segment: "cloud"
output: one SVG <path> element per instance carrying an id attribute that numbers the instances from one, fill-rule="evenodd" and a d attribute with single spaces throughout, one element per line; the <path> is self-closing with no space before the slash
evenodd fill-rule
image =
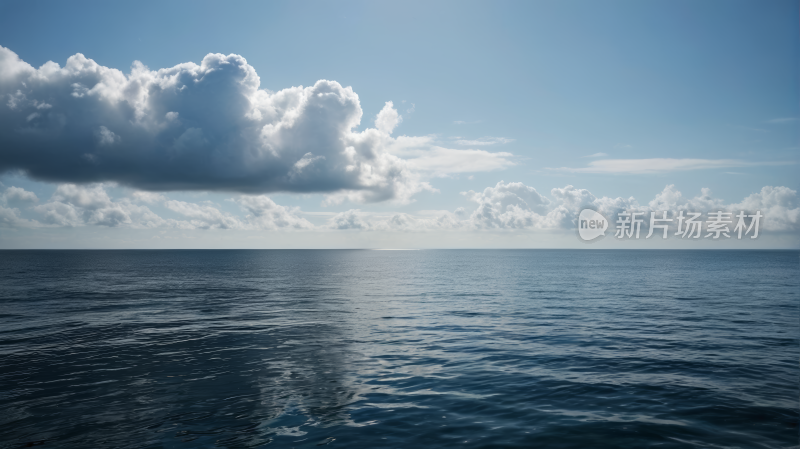
<path id="1" fill-rule="evenodd" d="M 333 229 L 343 230 L 350 229 L 355 229 L 362 230 L 369 229 L 371 226 L 364 218 L 358 209 L 353 209 L 337 214 L 330 219 L 328 223 L 328 226 Z"/>
<path id="2" fill-rule="evenodd" d="M 86 186 L 81 186 L 73 184 L 61 184 L 56 189 L 48 202 L 34 207 L 33 210 L 38 213 L 43 223 L 49 225 L 71 227 L 92 225 L 112 227 L 125 226 L 135 228 L 182 227 L 174 220 L 164 220 L 145 206 L 137 205 L 127 198 L 119 201 L 113 201 L 106 191 L 106 186 L 102 184 L 93 184 Z M 191 226 L 182 226 L 186 228 Z"/>
<path id="3" fill-rule="evenodd" d="M 766 120 L 767 123 L 774 124 L 785 124 L 797 122 L 799 119 L 796 117 L 786 117 L 782 118 L 776 118 L 768 120 Z"/>
<path id="4" fill-rule="evenodd" d="M 625 198 L 597 197 L 588 190 L 576 188 L 570 185 L 561 188 L 551 189 L 551 196 L 556 200 L 554 208 L 548 214 L 549 218 L 548 222 L 562 228 L 572 229 L 581 210 L 588 207 L 596 210 L 614 222 L 618 214 L 626 210 L 639 210 L 640 206 L 634 197 Z"/>
<path id="5" fill-rule="evenodd" d="M 38 198 L 34 193 L 18 187 L 12 186 L 6 189 L 0 196 L 0 227 L 9 228 L 21 228 L 36 227 L 41 225 L 34 220 L 22 218 L 20 209 L 16 207 L 6 207 L 10 204 L 21 204 L 38 202 Z"/>
<path id="6" fill-rule="evenodd" d="M 702 187 L 700 195 L 689 199 L 684 199 L 683 195 L 672 184 L 667 186 L 649 202 L 646 209 L 650 211 L 657 211 L 661 210 L 676 211 L 685 210 L 683 211 L 706 212 L 713 210 L 727 209 L 721 199 L 714 198 L 710 189 Z"/>
<path id="7" fill-rule="evenodd" d="M 419 152 L 417 157 L 407 159 L 408 165 L 417 171 L 429 173 L 434 176 L 445 176 L 455 173 L 462 173 L 501 170 L 516 164 L 511 160 L 513 154 L 505 152 L 494 153 L 482 150 L 457 150 L 434 146 L 427 150 Z"/>
<path id="8" fill-rule="evenodd" d="M 764 230 L 771 231 L 796 231 L 800 222 L 800 204 L 798 200 L 796 191 L 785 187 L 764 186 L 759 193 L 752 194 L 739 203 L 728 206 L 726 210 L 737 212 L 741 210 L 752 212 L 759 211 L 764 215 Z"/>
<path id="9" fill-rule="evenodd" d="M 583 157 L 585 158 L 604 157 L 608 156 L 608 154 L 601 152 L 599 152 L 589 155 Z"/>
<path id="10" fill-rule="evenodd" d="M 508 228 L 549 227 L 542 222 L 547 211 L 550 200 L 540 194 L 532 187 L 527 186 L 519 182 L 513 183 L 505 183 L 501 180 L 495 187 L 487 187 L 481 192 L 468 191 L 461 193 L 479 205 L 469 218 L 470 225 L 477 228 Z"/>
<path id="11" fill-rule="evenodd" d="M 98 144 L 102 146 L 108 146 L 113 145 L 120 142 L 121 138 L 113 132 L 104 126 L 100 126 L 96 132 L 96 136 L 98 140 Z"/>
<path id="12" fill-rule="evenodd" d="M 609 217 L 625 209 L 639 207 L 633 198 L 597 198 L 587 190 L 568 186 L 551 190 L 552 200 L 540 193 L 534 188 L 519 182 L 506 183 L 502 181 L 491 187 L 487 187 L 482 192 L 469 191 L 461 193 L 477 206 L 471 213 L 462 207 L 452 212 L 446 211 L 429 211 L 423 215 L 397 214 L 382 217 L 367 214 L 355 209 L 338 214 L 329 220 L 328 227 L 335 229 L 354 229 L 368 231 L 412 231 L 457 230 L 477 231 L 486 230 L 518 230 L 531 229 L 548 230 L 571 229 L 581 208 L 593 206 Z"/>
<path id="13" fill-rule="evenodd" d="M 453 123 L 457 125 L 474 124 L 482 123 L 481 122 L 481 120 L 467 121 L 459 120 L 455 120 Z"/>
<path id="14" fill-rule="evenodd" d="M 35 221 L 22 218 L 19 208 L 12 208 L 0 206 L 0 227 L 7 228 L 25 228 L 36 227 L 40 224 Z"/>
<path id="15" fill-rule="evenodd" d="M 162 194 L 153 192 L 141 191 L 136 191 L 131 194 L 131 198 L 135 201 L 143 202 L 152 204 L 153 203 L 160 203 L 165 201 L 168 199 Z"/>
<path id="16" fill-rule="evenodd" d="M 248 213 L 244 218 L 244 222 L 248 224 L 245 228 L 261 230 L 294 229 L 310 229 L 314 227 L 310 222 L 298 215 L 300 213 L 299 208 L 289 208 L 277 204 L 267 196 L 263 195 L 245 195 L 232 200 Z"/>
<path id="17" fill-rule="evenodd" d="M 563 171 L 575 173 L 597 173 L 620 174 L 643 174 L 665 172 L 737 167 L 761 166 L 766 165 L 779 165 L 794 162 L 755 162 L 733 159 L 682 159 L 660 158 L 652 158 L 648 159 L 611 159 L 592 161 L 587 167 L 575 168 L 568 167 L 554 168 L 547 168 L 550 170 Z"/>
<path id="18" fill-rule="evenodd" d="M 241 220 L 228 213 L 223 212 L 213 206 L 174 200 L 169 200 L 164 203 L 165 207 L 183 216 L 188 218 L 193 228 L 200 229 L 242 229 L 243 225 Z"/>
<path id="19" fill-rule="evenodd" d="M 397 111 L 393 106 L 393 102 L 390 101 L 386 102 L 384 107 L 378 114 L 375 120 L 376 129 L 386 134 L 391 134 L 395 127 L 402 122 L 402 116 L 399 115 Z"/>
<path id="20" fill-rule="evenodd" d="M 484 146 L 489 145 L 502 144 L 514 142 L 514 139 L 510 139 L 501 137 L 484 137 L 479 139 L 474 140 L 460 139 L 455 141 L 456 144 L 466 146 Z"/>
<path id="21" fill-rule="evenodd" d="M 25 189 L 12 186 L 6 189 L 0 197 L 3 203 L 11 201 L 24 202 L 38 202 L 38 198 L 34 192 L 26 191 Z"/>
<path id="22" fill-rule="evenodd" d="M 242 230 L 276 230 L 310 229 L 314 226 L 300 215 L 299 209 L 280 206 L 265 195 L 241 195 L 229 200 L 239 206 L 246 215 L 238 216 L 223 211 L 208 202 L 202 204 L 168 199 L 165 195 L 148 192 L 133 192 L 129 197 L 113 200 L 107 192 L 108 185 L 100 183 L 85 186 L 67 183 L 59 185 L 49 200 L 30 209 L 39 216 L 40 221 L 22 219 L 19 210 L 0 207 L 0 224 L 17 227 L 57 226 L 62 227 L 99 226 L 144 229 L 160 228 L 169 229 L 219 229 Z M 148 207 L 137 203 L 143 203 L 159 205 L 185 218 L 183 219 L 162 218 Z"/>
<path id="23" fill-rule="evenodd" d="M 333 215 L 324 225 L 315 226 L 304 218 L 300 210 L 279 205 L 265 195 L 241 195 L 225 200 L 239 207 L 240 213 L 224 211 L 216 204 L 206 201 L 198 203 L 170 199 L 164 195 L 133 191 L 129 196 L 117 199 L 110 198 L 107 184 L 93 184 L 82 186 L 71 184 L 59 185 L 49 200 L 36 206 L 33 193 L 19 188 L 8 188 L 0 197 L 0 226 L 8 228 L 63 227 L 96 226 L 147 229 L 208 229 L 251 231 L 327 231 L 336 230 L 418 232 L 449 230 L 472 231 L 567 230 L 574 229 L 578 215 L 583 208 L 593 208 L 615 223 L 622 211 L 635 211 L 644 213 L 646 231 L 650 212 L 669 211 L 672 218 L 679 211 L 708 213 L 715 211 L 762 213 L 761 230 L 778 232 L 795 232 L 800 230 L 800 204 L 795 190 L 780 186 L 767 186 L 736 203 L 726 203 L 704 187 L 696 196 L 686 197 L 672 185 L 668 185 L 648 202 L 641 203 L 634 197 L 598 197 L 588 190 L 569 185 L 551 189 L 548 196 L 523 183 L 502 181 L 483 190 L 461 192 L 473 204 L 473 208 L 460 207 L 451 212 L 446 210 L 420 211 L 416 213 L 371 213 L 353 209 Z M 19 208 L 7 207 L 9 201 L 22 201 L 31 213 L 37 214 L 39 220 L 24 218 Z M 162 207 L 181 218 L 163 218 L 141 202 Z"/>
<path id="24" fill-rule="evenodd" d="M 562 188 L 551 188 L 550 199 L 531 187 L 518 182 L 508 183 L 502 181 L 492 187 L 488 187 L 481 192 L 470 191 L 461 193 L 477 205 L 471 213 L 464 208 L 459 208 L 454 211 L 433 211 L 415 216 L 408 214 L 394 214 L 387 217 L 371 215 L 356 209 L 338 214 L 329 220 L 328 227 L 334 229 L 353 229 L 366 231 L 501 230 L 573 230 L 580 211 L 585 208 L 593 208 L 615 223 L 623 211 L 643 212 L 645 220 L 643 229 L 647 230 L 650 212 L 668 211 L 671 218 L 679 211 L 699 212 L 726 211 L 734 214 L 743 211 L 750 213 L 760 210 L 763 215 L 761 229 L 768 231 L 787 232 L 800 230 L 800 209 L 796 191 L 783 187 L 764 187 L 760 192 L 752 194 L 739 203 L 726 204 L 722 199 L 714 198 L 709 189 L 703 188 L 698 196 L 686 198 L 672 185 L 668 185 L 649 202 L 641 205 L 634 197 L 598 197 L 587 190 L 568 185 Z"/>
<path id="25" fill-rule="evenodd" d="M 174 200 L 166 200 L 163 205 L 170 210 L 186 217 L 191 228 L 198 229 L 215 229 L 238 230 L 261 231 L 310 229 L 314 226 L 305 219 L 299 216 L 299 208 L 288 208 L 277 204 L 266 195 L 243 195 L 228 200 L 237 204 L 246 214 L 243 218 L 220 210 L 211 203 L 200 204 Z"/>
<path id="26" fill-rule="evenodd" d="M 328 228 L 339 230 L 397 231 L 423 231 L 456 229 L 463 226 L 456 214 L 446 211 L 435 211 L 432 216 L 415 216 L 405 213 L 398 213 L 375 219 L 357 209 L 352 209 L 335 215 L 327 223 Z"/>
<path id="27" fill-rule="evenodd" d="M 19 168 L 33 178 L 53 182 L 79 183 L 112 182 L 146 191 L 195 190 L 231 191 L 250 194 L 273 192 L 322 192 L 337 198 L 361 202 L 393 200 L 408 203 L 415 194 L 432 188 L 417 170 L 440 171 L 441 150 L 435 148 L 412 163 L 387 150 L 398 142 L 391 135 L 403 119 L 389 101 L 375 118 L 375 127 L 356 132 L 363 116 L 358 94 L 334 81 L 321 80 L 308 87 L 293 87 L 274 92 L 260 89 L 260 78 L 243 57 L 236 55 L 209 54 L 198 64 L 190 62 L 154 71 L 136 61 L 128 74 L 98 64 L 80 54 L 69 57 L 64 67 L 49 61 L 36 70 L 7 48 L 0 47 L 0 172 Z M 455 150 L 447 150 L 448 157 L 458 157 Z M 462 161 L 472 158 L 474 154 L 461 154 Z M 426 159 L 435 169 L 424 168 Z M 473 165 L 470 169 L 482 171 L 481 166 Z"/>
<path id="28" fill-rule="evenodd" d="M 394 215 L 384 222 L 379 225 L 378 229 L 384 230 L 403 231 L 423 231 L 456 229 L 462 227 L 462 223 L 458 219 L 457 215 L 448 211 L 439 211 L 433 216 L 414 216 L 410 214 L 402 213 Z"/>
<path id="29" fill-rule="evenodd" d="M 508 152 L 490 152 L 485 150 L 469 149 L 454 149 L 436 145 L 434 136 L 420 136 L 416 137 L 400 136 L 387 149 L 393 154 L 403 158 L 411 169 L 418 173 L 428 176 L 441 177 L 459 173 L 495 171 L 504 169 L 515 165 L 513 154 Z M 429 190 L 436 191 L 431 186 Z"/>

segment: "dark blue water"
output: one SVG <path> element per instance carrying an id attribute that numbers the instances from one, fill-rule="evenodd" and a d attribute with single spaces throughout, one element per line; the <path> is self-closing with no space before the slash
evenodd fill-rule
<path id="1" fill-rule="evenodd" d="M 799 253 L 794 251 L 626 251 L 570 250 L 463 251 L 0 251 L 0 448 L 36 446 L 64 448 L 329 447 L 354 448 L 403 447 L 689 448 L 797 448 L 800 368 Z"/>

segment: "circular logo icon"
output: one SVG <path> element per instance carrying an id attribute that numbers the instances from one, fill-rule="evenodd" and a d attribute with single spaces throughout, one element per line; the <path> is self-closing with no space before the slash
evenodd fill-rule
<path id="1" fill-rule="evenodd" d="M 608 220 L 597 211 L 590 209 L 583 209 L 580 213 L 578 219 L 578 232 L 581 239 L 585 241 L 590 241 L 595 239 L 604 235 L 608 227 Z"/>

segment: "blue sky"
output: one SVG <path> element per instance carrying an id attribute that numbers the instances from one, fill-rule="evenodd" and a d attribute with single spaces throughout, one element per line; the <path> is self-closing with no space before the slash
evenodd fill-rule
<path id="1" fill-rule="evenodd" d="M 455 2 L 370 2 L 110 2 L 0 2 L 0 45 L 35 69 L 52 60 L 64 68 L 68 58 L 79 53 L 101 65 L 129 74 L 134 60 L 154 71 L 193 61 L 197 65 L 210 53 L 241 55 L 260 78 L 259 89 L 277 92 L 295 86 L 313 87 L 318 80 L 332 80 L 356 93 L 363 116 L 354 133 L 377 127 L 373 121 L 389 100 L 402 119 L 391 131 L 392 138 L 407 136 L 426 140 L 413 154 L 388 147 L 384 150 L 405 161 L 447 149 L 437 164 L 411 163 L 407 186 L 427 184 L 410 195 L 396 192 L 331 200 L 331 194 L 359 189 L 336 173 L 323 191 L 313 184 L 283 184 L 250 194 L 263 194 L 295 216 L 326 228 L 289 232 L 273 223 L 262 230 L 183 229 L 187 239 L 173 238 L 173 245 L 244 245 L 246 241 L 269 247 L 276 241 L 367 247 L 397 242 L 399 246 L 435 246 L 442 228 L 418 224 L 410 237 L 407 228 L 368 224 L 402 214 L 406 219 L 440 217 L 443 210 L 456 215 L 461 240 L 444 246 L 516 246 L 522 235 L 535 247 L 544 235 L 563 246 L 571 241 L 551 237 L 557 228 L 566 232 L 574 210 L 557 225 L 536 222 L 561 204 L 551 189 L 585 189 L 596 199 L 636 199 L 636 207 L 644 208 L 669 186 L 682 193 L 684 209 L 696 197 L 710 196 L 729 207 L 768 186 L 784 188 L 775 199 L 757 198 L 759 207 L 775 207 L 775 245 L 797 245 L 798 135 L 798 6 L 796 2 L 687 1 Z M 93 213 L 56 190 L 60 184 L 74 182 L 81 188 L 96 188 L 91 177 L 78 180 L 69 167 L 47 183 L 9 151 L 0 149 L 1 188 L 18 187 L 35 193 L 38 201 L 5 200 L 20 221 L 0 229 L 0 246 L 35 246 L 45 237 L 49 246 L 144 246 L 165 229 L 137 227 L 135 221 L 106 222 L 86 218 Z M 239 187 L 179 188 L 127 183 L 128 174 L 105 174 L 103 189 L 112 203 L 141 189 L 163 191 L 163 199 L 137 202 L 162 218 L 180 220 L 182 215 L 170 200 L 202 204 L 240 219 L 250 211 L 235 201 Z M 344 238 L 328 231 L 333 216 L 357 209 L 362 219 Z M 81 208 L 75 221 L 47 218 L 42 208 L 49 200 Z M 521 205 L 526 223 L 498 217 L 509 210 L 508 194 Z M 10 124 L 0 137 L 20 148 L 28 144 Z M 474 212 L 489 204 L 498 216 L 480 222 Z M 549 202 L 547 207 L 525 197 L 530 187 Z M 107 126 L 111 143 L 131 141 Z M 322 155 L 315 145 L 326 145 L 319 139 L 307 142 L 309 154 Z M 440 169 L 473 160 L 476 166 L 464 170 Z M 5 96 L 17 91 L 9 82 L 0 92 Z M 472 160 L 468 149 L 484 152 Z M 83 145 L 77 137 L 63 145 Z M 53 154 L 46 148 L 36 162 Z M 518 186 L 498 188 L 500 180 Z M 92 239 L 102 233 L 103 243 Z"/>

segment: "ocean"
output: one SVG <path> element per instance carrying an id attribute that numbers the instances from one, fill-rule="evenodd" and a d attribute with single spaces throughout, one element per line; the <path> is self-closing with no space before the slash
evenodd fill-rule
<path id="1" fill-rule="evenodd" d="M 0 448 L 243 448 L 248 447 L 463 448 L 798 448 L 800 401 L 800 251 L 630 251 L 580 250 L 441 250 L 407 251 L 329 250 L 0 251 Z"/>

